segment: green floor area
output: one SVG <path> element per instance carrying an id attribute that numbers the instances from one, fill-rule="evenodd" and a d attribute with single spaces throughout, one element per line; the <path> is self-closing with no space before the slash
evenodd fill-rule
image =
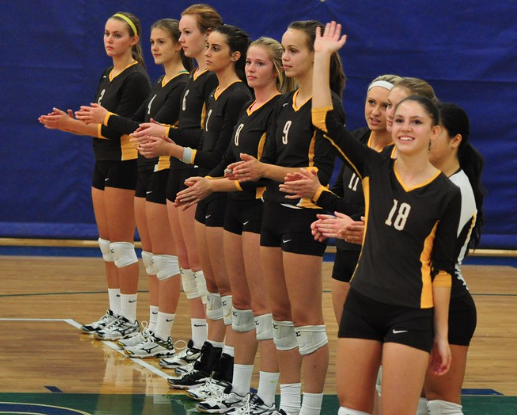
<path id="1" fill-rule="evenodd" d="M 97 415 L 185 415 L 197 414 L 194 408 L 195 402 L 182 395 L 106 395 L 51 393 L 33 394 L 11 393 L 2 393 L 0 397 L 0 414 L 30 414 L 61 415 L 86 414 Z M 517 397 L 493 396 L 467 396 L 463 398 L 464 415 L 517 415 Z M 335 395 L 326 395 L 323 404 L 322 415 L 337 415 L 338 403 Z"/>

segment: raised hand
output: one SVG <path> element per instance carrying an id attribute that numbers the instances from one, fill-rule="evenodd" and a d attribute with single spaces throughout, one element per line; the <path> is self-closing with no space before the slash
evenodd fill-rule
<path id="1" fill-rule="evenodd" d="M 321 34 L 321 30 L 318 26 L 316 29 L 316 36 L 314 44 L 314 49 L 315 53 L 327 53 L 331 54 L 338 51 L 346 42 L 347 35 L 341 36 L 341 25 L 336 23 L 337 22 L 333 21 L 326 24 L 325 29 L 323 34 Z"/>

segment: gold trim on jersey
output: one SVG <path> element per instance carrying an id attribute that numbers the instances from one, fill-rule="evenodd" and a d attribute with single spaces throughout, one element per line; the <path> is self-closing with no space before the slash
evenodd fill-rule
<path id="1" fill-rule="evenodd" d="M 214 95 L 214 99 L 217 100 L 220 95 L 224 93 L 230 86 L 236 83 L 242 83 L 242 80 L 239 79 L 227 85 L 224 89 L 220 90 L 220 86 L 217 86 Z"/>
<path id="2" fill-rule="evenodd" d="M 306 100 L 298 107 L 297 107 L 296 103 L 296 99 L 299 92 L 299 89 L 295 91 L 295 92 L 293 95 L 293 100 L 292 107 L 294 110 L 296 112 L 305 105 L 308 101 L 312 99 L 312 95 Z"/>
<path id="3" fill-rule="evenodd" d="M 197 78 L 204 74 L 204 73 L 208 71 L 206 68 L 201 72 L 200 73 L 199 68 L 200 67 L 196 68 L 193 74 L 193 77 L 194 81 L 198 79 Z"/>
<path id="4" fill-rule="evenodd" d="M 448 288 L 452 286 L 452 276 L 447 272 L 442 270 L 437 273 L 433 280 L 433 287 L 444 287 Z"/>
<path id="5" fill-rule="evenodd" d="M 420 255 L 421 269 L 421 277 L 422 287 L 420 303 L 421 308 L 433 308 L 433 282 L 431 278 L 431 258 L 436 231 L 439 221 L 437 221 L 430 233 L 426 238 L 424 242 L 422 251 Z"/>
<path id="6" fill-rule="evenodd" d="M 120 72 L 117 75 L 113 76 L 112 76 L 114 68 L 110 71 L 109 78 L 110 82 L 112 82 L 114 78 L 115 78 L 121 74 L 127 69 L 130 67 L 135 65 L 138 64 L 138 61 L 133 61 L 128 65 Z"/>
<path id="7" fill-rule="evenodd" d="M 256 100 L 252 102 L 248 108 L 247 109 L 247 115 L 250 116 L 256 111 L 260 109 L 274 98 L 279 95 L 281 95 L 278 91 L 277 93 L 273 95 L 258 107 L 252 109 L 256 102 Z"/>
<path id="8" fill-rule="evenodd" d="M 126 134 L 125 134 L 120 137 L 121 153 L 122 155 L 121 160 L 123 161 L 136 159 L 138 156 L 138 152 L 135 146 L 130 142 L 131 136 Z"/>
<path id="9" fill-rule="evenodd" d="M 155 164 L 154 168 L 154 172 L 170 169 L 170 156 L 160 156 L 157 163 Z"/>
<path id="10" fill-rule="evenodd" d="M 97 138 L 102 139 L 107 139 L 107 137 L 104 137 L 102 134 L 102 126 L 104 125 L 100 124 L 97 124 Z"/>
<path id="11" fill-rule="evenodd" d="M 404 183 L 398 172 L 396 163 L 394 163 L 394 172 L 397 180 L 405 191 L 408 192 L 412 191 L 419 188 L 424 187 L 432 182 L 440 175 L 441 171 L 437 170 L 435 174 L 430 178 L 426 180 L 423 182 L 411 187 L 407 187 Z"/>
<path id="12" fill-rule="evenodd" d="M 326 133 L 328 133 L 326 122 L 327 113 L 333 110 L 333 106 L 325 106 L 327 107 L 314 108 L 313 107 L 311 111 L 312 117 L 312 122 L 315 127 L 321 130 Z"/>
<path id="13" fill-rule="evenodd" d="M 202 107 L 200 118 L 200 127 L 203 131 L 205 127 L 206 115 L 206 103 L 204 103 Z"/>
<path id="14" fill-rule="evenodd" d="M 367 232 L 370 206 L 370 177 L 366 176 L 362 181 L 362 184 L 365 203 L 364 223 L 364 227 L 363 238 L 361 246 L 361 250 L 351 278 L 349 283 L 351 283 L 356 273 L 361 257 L 363 253 L 363 249 Z"/>
<path id="15" fill-rule="evenodd" d="M 116 114 L 109 112 L 108 112 L 105 117 L 102 124 L 103 125 L 107 127 L 108 127 L 108 123 L 111 116 Z"/>
<path id="16" fill-rule="evenodd" d="M 164 87 L 171 81 L 177 77 L 183 74 L 188 74 L 188 71 L 184 70 L 182 70 L 177 73 L 171 78 L 167 80 L 166 81 L 166 76 L 163 77 L 162 80 L 161 84 L 162 88 Z"/>
<path id="17" fill-rule="evenodd" d="M 185 163 L 190 164 L 194 164 L 194 161 L 197 153 L 197 149 L 192 149 L 191 159 L 189 163 L 188 161 Z"/>
<path id="18" fill-rule="evenodd" d="M 262 157 L 264 151 L 267 135 L 267 134 L 268 133 L 264 132 L 261 137 L 259 141 L 257 152 L 257 158 L 259 161 Z"/>
<path id="19" fill-rule="evenodd" d="M 256 189 L 256 193 L 255 198 L 257 199 L 261 199 L 266 190 L 266 187 L 260 187 Z"/>

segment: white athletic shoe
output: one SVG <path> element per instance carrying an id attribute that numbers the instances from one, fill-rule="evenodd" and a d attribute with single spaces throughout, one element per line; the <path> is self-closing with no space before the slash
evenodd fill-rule
<path id="1" fill-rule="evenodd" d="M 112 310 L 107 310 L 104 316 L 103 316 L 97 321 L 93 322 L 89 324 L 82 325 L 81 328 L 82 332 L 87 334 L 91 334 L 98 331 L 104 329 L 108 325 L 116 320 L 117 318 Z"/>
<path id="2" fill-rule="evenodd" d="M 134 333 L 138 333 L 140 331 L 140 327 L 138 321 L 131 322 L 126 318 L 122 316 L 118 316 L 118 318 L 113 322 L 109 324 L 103 329 L 99 331 L 94 332 L 94 338 L 101 340 L 109 340 L 114 341 L 119 340 Z"/>
<path id="3" fill-rule="evenodd" d="M 122 339 L 117 342 L 118 346 L 122 349 L 124 349 L 128 347 L 135 347 L 147 341 L 150 335 L 152 335 L 152 332 L 148 330 L 144 330 L 140 332 L 126 337 Z"/>
<path id="4" fill-rule="evenodd" d="M 206 378 L 205 384 L 196 389 L 186 391 L 187 395 L 191 398 L 198 401 L 204 401 L 215 398 L 219 397 L 224 391 L 229 384 L 228 382 L 224 381 L 219 381 L 212 378 Z"/>
<path id="5" fill-rule="evenodd" d="M 159 362 L 160 366 L 166 368 L 170 368 L 174 369 L 191 364 L 198 360 L 201 355 L 201 351 L 193 347 L 193 341 L 189 340 L 187 347 L 176 354 L 174 357 L 161 359 Z M 182 375 L 184 372 L 180 374 L 176 372 L 178 375 Z"/>
<path id="6" fill-rule="evenodd" d="M 137 345 L 133 347 L 129 347 L 125 348 L 124 352 L 127 356 L 135 358 L 161 357 L 166 356 L 173 356 L 175 353 L 174 344 L 169 336 L 168 340 L 163 340 L 151 334 L 150 334 L 146 341 Z"/>
<path id="7" fill-rule="evenodd" d="M 284 410 L 276 411 L 274 402 L 271 406 L 267 406 L 260 397 L 256 394 L 252 394 L 250 398 L 246 401 L 245 405 L 227 413 L 233 415 L 271 415 L 274 413 L 281 415 L 286 415 Z"/>
<path id="8" fill-rule="evenodd" d="M 232 386 L 233 385 L 229 384 L 225 389 L 221 395 L 215 398 L 211 398 L 207 400 L 196 405 L 196 409 L 200 412 L 205 413 L 214 413 L 223 414 L 241 407 L 246 404 L 247 396 L 243 396 L 239 395 L 234 392 L 231 392 Z"/>

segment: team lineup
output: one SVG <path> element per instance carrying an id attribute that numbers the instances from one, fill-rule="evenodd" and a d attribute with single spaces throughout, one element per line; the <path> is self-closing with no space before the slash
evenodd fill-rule
<path id="1" fill-rule="evenodd" d="M 214 7 L 196 3 L 183 11 L 179 20 L 161 19 L 151 26 L 150 45 L 155 64 L 163 66 L 164 72 L 152 85 L 143 61 L 140 20 L 129 12 L 117 12 L 105 21 L 104 49 L 114 63 L 102 73 L 93 102 L 75 111 L 55 108 L 38 119 L 44 127 L 92 137 L 95 160 L 92 179 L 92 198 L 107 281 L 109 309 L 99 320 L 81 327 L 85 336 L 116 342 L 128 358 L 160 358 L 159 365 L 173 371 L 167 383 L 198 401 L 196 409 L 202 413 L 320 415 L 330 357 L 322 304 L 322 260 L 329 238 L 335 238 L 337 250 L 332 275 L 332 302 L 339 329 L 336 356 L 336 381 L 340 415 L 462 414 L 461 395 L 469 345 L 476 327 L 476 307 L 461 272 L 462 259 L 480 242 L 484 189 L 480 181 L 484 158 L 469 144 L 470 122 L 462 107 L 438 101 L 431 86 L 422 79 L 386 74 L 373 79 L 367 89 L 364 107 L 366 127 L 348 132 L 342 98 L 346 79 L 338 52 L 347 43 L 339 24 L 296 20 L 288 26 L 280 42 L 264 36 L 253 41 L 242 28 L 225 23 Z M 138 262 L 134 244 L 135 226 L 140 237 L 150 296 L 148 324 L 141 326 L 137 318 Z M 174 321 L 182 290 L 188 301 L 192 334 L 186 348 L 177 351 L 174 344 Z M 250 393 L 256 352 L 260 352 L 260 374 L 256 393 Z M 335 181 L 330 182 L 337 158 L 344 162 Z M 280 404 L 274 403 L 279 388 Z"/>

